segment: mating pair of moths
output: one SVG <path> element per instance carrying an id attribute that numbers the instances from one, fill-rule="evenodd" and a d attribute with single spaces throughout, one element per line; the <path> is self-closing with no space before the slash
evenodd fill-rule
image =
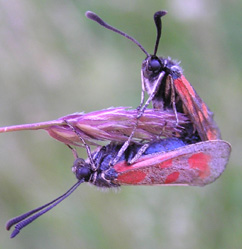
<path id="1" fill-rule="evenodd" d="M 157 36 L 153 55 L 149 54 L 135 39 L 109 25 L 92 12 L 87 12 L 86 16 L 103 26 L 129 39 L 141 48 L 146 57 L 142 64 L 141 74 L 142 86 L 141 104 L 136 111 L 122 108 L 116 108 L 99 111 L 94 120 L 102 117 L 106 118 L 105 123 L 111 125 L 100 131 L 99 136 L 95 134 L 96 127 L 87 126 L 94 132 L 88 137 L 79 119 L 84 115 L 73 114 L 58 120 L 36 124 L 13 126 L 0 128 L 0 132 L 7 132 L 16 130 L 37 129 L 46 129 L 50 135 L 70 146 L 80 144 L 85 145 L 88 155 L 88 160 L 79 159 L 73 148 L 76 159 L 72 169 L 78 180 L 76 184 L 63 195 L 41 207 L 9 220 L 6 226 L 8 230 L 16 224 L 15 229 L 11 235 L 11 238 L 15 237 L 21 229 L 58 204 L 73 192 L 82 182 L 88 182 L 99 187 L 111 188 L 123 185 L 182 185 L 203 186 L 214 181 L 222 174 L 229 159 L 231 148 L 230 144 L 221 139 L 219 130 L 214 121 L 212 113 L 183 75 L 182 70 L 178 63 L 170 59 L 156 56 L 162 28 L 161 17 L 165 15 L 167 11 L 157 11 L 154 16 L 157 32 Z M 87 143 L 91 137 L 98 140 L 111 140 L 109 145 L 101 147 L 92 154 Z M 149 142 L 134 143 L 134 138 L 149 140 Z M 146 109 L 151 101 L 153 106 L 152 110 Z M 148 100 L 144 101 L 145 92 L 148 92 Z M 165 138 L 155 139 L 162 134 Z M 150 120 L 156 116 L 155 122 Z M 129 120 L 124 119 L 129 116 Z M 160 123 L 156 122 L 160 118 Z M 152 133 L 156 133 L 152 138 Z"/>

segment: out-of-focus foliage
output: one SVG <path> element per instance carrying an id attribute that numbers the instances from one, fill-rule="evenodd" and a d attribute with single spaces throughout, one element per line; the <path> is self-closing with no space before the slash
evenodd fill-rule
<path id="1" fill-rule="evenodd" d="M 0 126 L 37 122 L 51 120 L 75 112 L 88 112 L 112 106 L 137 106 L 140 102 L 140 68 L 144 55 L 136 46 L 126 39 L 102 28 L 84 17 L 85 10 L 93 10 L 111 24 L 135 37 L 150 53 L 154 49 L 155 29 L 153 22 L 153 12 L 162 9 L 168 10 L 168 15 L 163 18 L 163 33 L 158 54 L 181 60 L 185 75 L 214 113 L 224 139 L 232 143 L 233 150 L 227 170 L 216 182 L 203 188 L 191 187 L 123 187 L 119 193 L 104 193 L 84 184 L 67 200 L 55 209 L 24 229 L 16 239 L 10 241 L 8 232 L 4 230 L 5 223 L 8 219 L 45 203 L 66 191 L 76 181 L 71 172 L 72 154 L 64 145 L 53 140 L 43 131 L 35 131 L 1 134 L 0 139 L 0 248 L 46 248 L 50 249 L 79 248 L 171 248 L 175 249 L 232 248 L 241 248 L 242 240 L 242 165 L 241 161 L 242 141 L 242 117 L 240 109 L 242 92 L 241 27 L 242 1 L 172 0 L 166 1 L 125 0 L 117 1 L 51 0 L 47 1 L 27 0 L 0 0 Z M 85 151 L 81 150 L 79 155 L 86 157 Z"/>

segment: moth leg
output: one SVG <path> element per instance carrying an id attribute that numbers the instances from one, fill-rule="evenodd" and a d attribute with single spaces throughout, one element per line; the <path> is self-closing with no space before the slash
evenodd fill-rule
<path id="1" fill-rule="evenodd" d="M 138 121 L 137 119 L 136 124 L 134 128 L 131 133 L 131 134 L 128 139 L 122 146 L 118 152 L 115 158 L 110 162 L 110 166 L 112 166 L 116 164 L 120 159 L 121 157 L 124 153 L 130 144 L 136 130 L 138 125 Z"/>
<path id="2" fill-rule="evenodd" d="M 75 159 L 79 158 L 77 151 L 77 150 L 68 144 L 66 144 L 68 148 L 70 148 L 73 154 Z"/>
<path id="3" fill-rule="evenodd" d="M 161 85 L 163 77 L 165 76 L 165 72 L 161 72 L 159 75 L 159 76 L 154 85 L 152 92 L 149 96 L 149 97 L 143 106 L 139 111 L 138 116 L 137 114 L 137 119 L 139 119 L 143 114 L 145 110 L 153 99 L 154 99 L 154 97 L 158 91 Z"/>
<path id="4" fill-rule="evenodd" d="M 136 109 L 139 111 L 144 103 L 145 91 L 146 91 L 145 86 L 143 74 L 142 69 L 141 71 L 141 81 L 142 85 L 141 98 L 141 103 L 140 104 Z"/>
<path id="5" fill-rule="evenodd" d="M 123 145 L 119 151 L 117 155 L 114 159 L 110 164 L 112 166 L 116 164 L 119 160 L 123 154 L 126 150 L 128 146 L 129 146 L 132 139 L 138 126 L 138 122 L 139 118 L 141 118 L 145 110 L 150 103 L 151 102 L 158 91 L 160 87 L 162 80 L 165 74 L 165 72 L 163 72 L 159 74 L 159 76 L 154 85 L 153 90 L 143 107 L 141 107 L 144 101 L 144 85 L 142 76 L 142 88 L 141 101 L 141 105 L 137 107 L 138 114 L 137 115 L 137 121 L 133 129 L 131 134 L 128 139 Z"/>
<path id="6" fill-rule="evenodd" d="M 172 106 L 176 119 L 176 124 L 177 126 L 179 122 L 176 106 L 176 100 L 174 84 L 172 77 L 169 74 L 167 77 L 168 84 L 170 85 L 171 91 L 171 100 Z"/>
<path id="7" fill-rule="evenodd" d="M 140 158 L 150 145 L 151 144 L 147 143 L 142 146 L 131 160 L 127 160 L 129 161 L 127 163 L 130 165 L 134 163 Z"/>
<path id="8" fill-rule="evenodd" d="M 146 108 L 142 110 L 141 109 L 144 104 L 144 99 L 146 90 L 145 87 L 144 79 L 143 75 L 143 71 L 141 69 L 141 79 L 142 85 L 141 98 L 141 102 L 139 106 L 136 109 L 138 112 L 136 119 L 136 123 L 131 134 L 128 139 L 125 143 L 121 148 L 120 150 L 114 161 L 118 161 L 116 159 L 118 159 L 119 160 L 122 155 L 130 144 L 131 141 L 136 130 L 138 126 L 139 118 L 143 115 L 144 111 Z M 149 105 L 150 101 L 148 103 L 146 107 Z"/>
<path id="9" fill-rule="evenodd" d="M 79 129 L 73 126 L 66 120 L 63 121 L 72 129 L 72 131 L 76 133 L 76 134 L 82 142 L 86 149 L 88 157 L 90 162 L 91 168 L 94 172 L 95 170 L 96 172 L 97 168 L 94 162 L 92 155 L 91 150 L 89 146 L 82 137 L 80 133 Z"/>

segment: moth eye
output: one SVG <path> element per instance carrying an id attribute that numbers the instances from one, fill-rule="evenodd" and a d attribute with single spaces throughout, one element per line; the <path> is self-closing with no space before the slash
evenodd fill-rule
<path id="1" fill-rule="evenodd" d="M 148 70 L 156 73 L 156 72 L 160 71 L 161 67 L 162 67 L 160 61 L 156 59 L 152 59 L 149 63 L 148 66 Z"/>
<path id="2" fill-rule="evenodd" d="M 91 169 L 86 167 L 82 167 L 77 169 L 75 175 L 76 173 L 76 178 L 80 180 L 83 179 L 86 181 L 88 181 L 91 175 Z"/>

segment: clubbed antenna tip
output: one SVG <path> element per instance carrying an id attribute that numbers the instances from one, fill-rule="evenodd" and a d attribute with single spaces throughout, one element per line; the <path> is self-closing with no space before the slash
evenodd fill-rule
<path id="1" fill-rule="evenodd" d="M 162 30 L 162 26 L 161 17 L 167 14 L 168 12 L 164 10 L 160 11 L 157 11 L 154 15 L 154 20 L 156 27 L 157 31 L 157 35 L 154 51 L 154 55 L 155 57 L 157 52 L 160 39 Z"/>
<path id="2" fill-rule="evenodd" d="M 149 54 L 148 53 L 138 41 L 127 34 L 111 26 L 102 20 L 98 15 L 93 12 L 89 11 L 88 10 L 85 14 L 87 18 L 88 18 L 96 22 L 107 29 L 108 29 L 121 35 L 132 41 L 134 43 L 147 55 L 145 56 L 149 56 Z"/>

